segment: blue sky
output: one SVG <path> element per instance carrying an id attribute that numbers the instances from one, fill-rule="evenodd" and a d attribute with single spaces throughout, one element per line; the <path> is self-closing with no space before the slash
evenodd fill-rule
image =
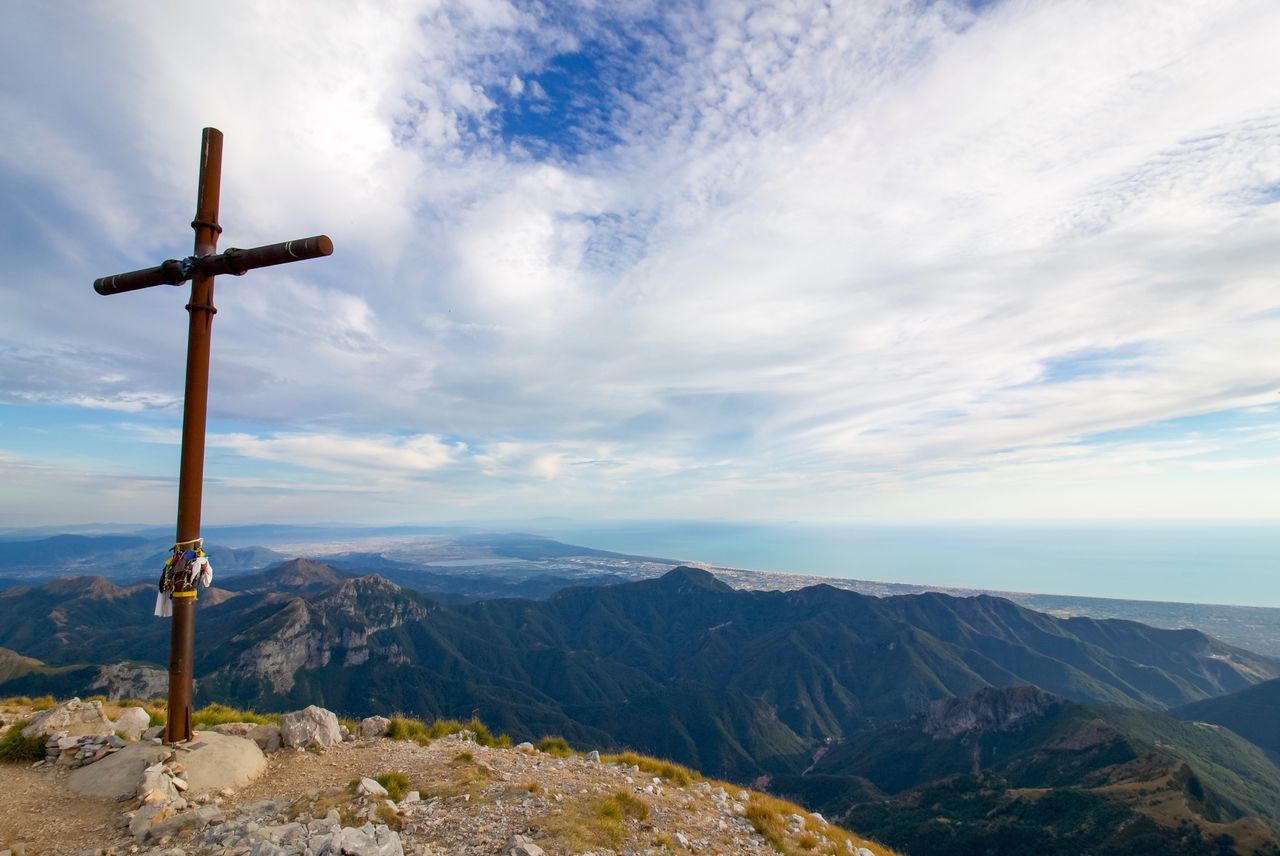
<path id="1" fill-rule="evenodd" d="M 927 522 L 941 520 L 1280 519 L 1280 53 L 1280 7 L 1270 0 L 1184 2 L 532 3 L 399 1 L 376 4 L 224 4 L 206 21 L 184 3 L 17 4 L 7 10 L 0 52 L 0 526 L 172 519 L 186 329 L 183 292 L 165 288 L 101 299 L 89 288 L 93 278 L 189 254 L 200 127 L 225 131 L 222 248 L 327 232 L 336 243 L 332 258 L 218 280 L 205 510 L 207 522 L 512 520 L 543 517 Z M 178 48 L 201 32 L 200 62 Z"/>

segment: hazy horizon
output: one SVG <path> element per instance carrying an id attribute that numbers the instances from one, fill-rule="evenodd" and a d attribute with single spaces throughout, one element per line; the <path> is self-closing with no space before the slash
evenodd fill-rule
<path id="1" fill-rule="evenodd" d="M 416 531 L 529 533 L 593 549 L 742 569 L 959 588 L 1120 599 L 1280 608 L 1280 523 L 1265 521 L 991 521 L 845 524 L 651 520 L 594 521 L 544 520 L 516 521 L 439 521 L 431 523 L 370 524 L 308 523 L 206 524 L 208 541 L 236 546 L 254 546 L 253 530 L 299 531 L 298 540 L 310 531 L 326 542 L 351 542 L 354 549 L 368 549 L 370 540 L 413 537 Z M 162 524 L 82 524 L 0 530 L 0 538 L 39 537 L 65 532 L 116 534 L 142 531 L 163 539 L 169 530 Z M 245 532 L 232 540 L 219 538 L 220 529 Z"/>

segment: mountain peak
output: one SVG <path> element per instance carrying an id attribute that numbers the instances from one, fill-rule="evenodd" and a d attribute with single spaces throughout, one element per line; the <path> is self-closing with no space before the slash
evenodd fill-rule
<path id="1" fill-rule="evenodd" d="M 320 584 L 338 584 L 349 577 L 327 564 L 316 560 L 304 558 L 296 558 L 281 563 L 268 569 L 267 574 L 277 585 L 292 587 Z"/>
<path id="2" fill-rule="evenodd" d="M 732 587 L 720 580 L 707 570 L 688 566 L 679 566 L 662 575 L 658 580 L 666 587 L 672 587 L 682 591 L 694 589 L 729 592 L 733 591 Z"/>

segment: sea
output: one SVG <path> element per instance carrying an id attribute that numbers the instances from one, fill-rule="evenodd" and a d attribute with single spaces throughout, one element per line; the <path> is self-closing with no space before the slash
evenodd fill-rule
<path id="1" fill-rule="evenodd" d="M 753 570 L 796 572 L 831 577 L 1089 597 L 1280 607 L 1280 522 L 999 522 L 926 524 L 845 524 L 642 521 L 601 523 L 554 521 L 532 527 L 530 531 L 566 542 L 616 552 Z"/>

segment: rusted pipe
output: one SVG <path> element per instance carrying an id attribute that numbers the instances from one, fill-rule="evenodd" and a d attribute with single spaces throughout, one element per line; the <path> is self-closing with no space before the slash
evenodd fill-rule
<path id="1" fill-rule="evenodd" d="M 189 331 L 185 387 L 176 535 L 177 545 L 198 543 L 200 532 L 212 318 L 214 277 L 196 269 L 189 304 Z M 194 589 L 187 596 L 173 598 L 168 697 L 165 737 L 166 744 L 192 740 L 192 694 L 194 646 L 195 602 Z M 214 254 L 219 233 L 218 218 L 223 135 L 216 128 L 204 128 L 202 139 L 197 207 L 192 226 L 195 231 L 194 255 L 198 259 Z"/>
<path id="2" fill-rule="evenodd" d="M 233 274 L 240 275 L 250 270 L 302 260 L 317 258 L 332 255 L 333 245 L 331 239 L 324 235 L 320 235 L 248 249 L 230 248 L 222 253 L 205 257 L 196 261 L 196 269 L 202 274 L 210 275 Z"/>
<path id="3" fill-rule="evenodd" d="M 247 249 L 230 248 L 222 253 L 190 258 L 182 261 L 170 259 L 158 266 L 100 278 L 94 281 L 94 290 L 103 296 L 138 290 L 159 285 L 181 285 L 192 275 L 213 276 L 227 274 L 241 275 L 250 270 L 297 261 L 329 256 L 333 251 L 333 243 L 328 236 L 321 235 Z"/>

